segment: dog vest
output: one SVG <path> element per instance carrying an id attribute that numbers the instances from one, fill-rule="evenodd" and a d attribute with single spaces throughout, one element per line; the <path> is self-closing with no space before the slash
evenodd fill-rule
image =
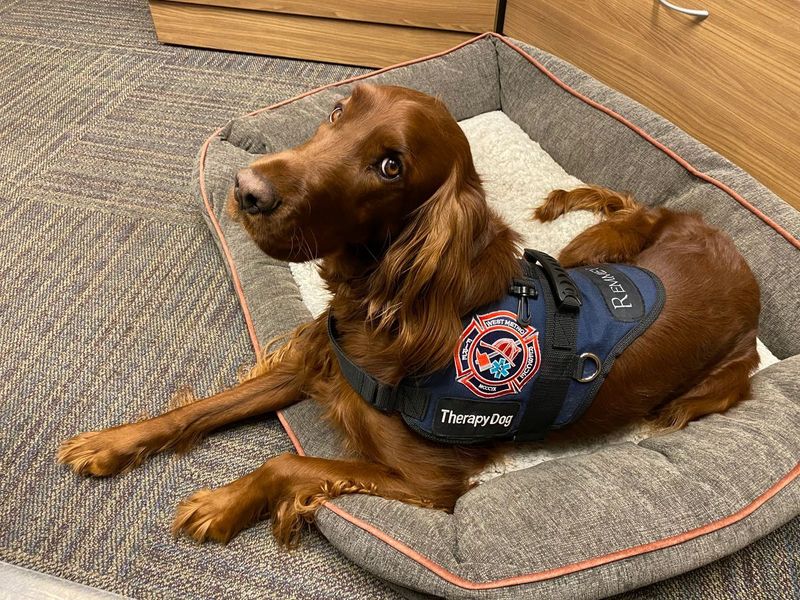
<path id="1" fill-rule="evenodd" d="M 442 443 L 467 444 L 504 440 L 542 440 L 548 432 L 572 423 L 586 411 L 619 355 L 655 321 L 664 305 L 665 293 L 661 281 L 647 269 L 625 264 L 602 264 L 563 269 L 554 258 L 535 250 L 526 250 L 522 259 L 523 277 L 514 280 L 506 296 L 463 317 L 463 329 L 447 367 L 426 377 L 408 377 L 393 387 L 379 381 L 356 365 L 339 345 L 334 316 L 328 315 L 328 334 L 343 375 L 357 393 L 371 405 L 385 412 L 398 411 L 410 429 L 429 439 Z"/>

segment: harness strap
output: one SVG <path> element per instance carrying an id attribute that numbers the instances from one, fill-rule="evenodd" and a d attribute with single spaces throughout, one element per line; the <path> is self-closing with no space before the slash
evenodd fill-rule
<path id="1" fill-rule="evenodd" d="M 534 262 L 539 262 L 549 285 L 542 285 L 547 310 L 544 345 L 544 360 L 538 376 L 535 394 L 522 416 L 514 440 L 519 441 L 536 441 L 544 439 L 558 416 L 566 398 L 569 387 L 578 366 L 579 358 L 576 354 L 577 346 L 579 308 L 583 301 L 578 288 L 557 261 L 548 255 L 537 251 L 525 249 L 528 275 L 538 279 Z"/>
<path id="2" fill-rule="evenodd" d="M 415 419 L 421 419 L 427 410 L 428 394 L 422 390 L 405 382 L 395 386 L 384 383 L 371 376 L 353 362 L 338 343 L 338 336 L 333 315 L 329 312 L 327 322 L 329 341 L 338 361 L 341 373 L 356 393 L 360 395 L 367 403 L 384 412 L 398 411 Z"/>

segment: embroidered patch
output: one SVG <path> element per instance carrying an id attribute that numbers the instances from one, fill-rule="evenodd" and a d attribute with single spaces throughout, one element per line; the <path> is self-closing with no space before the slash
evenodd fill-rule
<path id="1" fill-rule="evenodd" d="M 456 380 L 465 386 L 476 395 L 483 398 L 492 398 L 519 393 L 536 373 L 540 367 L 541 357 L 539 343 L 539 332 L 532 326 L 523 327 L 517 321 L 517 315 L 508 311 L 497 311 L 475 316 L 460 337 L 456 346 L 454 356 L 456 371 Z"/>

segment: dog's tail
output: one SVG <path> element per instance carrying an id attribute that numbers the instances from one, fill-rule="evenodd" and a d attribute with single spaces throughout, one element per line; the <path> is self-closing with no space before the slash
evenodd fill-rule
<path id="1" fill-rule="evenodd" d="M 613 191 L 599 186 L 586 186 L 570 190 L 555 190 L 550 193 L 543 204 L 534 210 L 534 218 L 542 222 L 546 222 L 554 220 L 568 212 L 576 210 L 588 210 L 598 213 L 602 213 L 605 218 L 617 214 L 621 215 L 632 212 L 640 206 L 630 195 Z"/>

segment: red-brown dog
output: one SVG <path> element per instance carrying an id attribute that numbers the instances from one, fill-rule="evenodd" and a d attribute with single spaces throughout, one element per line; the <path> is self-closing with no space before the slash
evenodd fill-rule
<path id="1" fill-rule="evenodd" d="M 331 305 L 343 348 L 357 364 L 382 382 L 394 385 L 407 376 L 429 373 L 447 365 L 462 329 L 461 316 L 503 295 L 520 269 L 518 237 L 487 205 L 465 135 L 440 101 L 409 89 L 363 85 L 336 105 L 311 139 L 299 147 L 261 158 L 239 173 L 227 207 L 265 253 L 291 262 L 322 258 L 321 275 L 334 296 Z M 366 404 L 344 379 L 329 342 L 324 316 L 293 330 L 287 344 L 260 360 L 248 381 L 222 393 L 186 405 L 149 420 L 78 435 L 62 444 L 57 458 L 79 473 L 104 477 L 131 468 L 151 454 L 168 449 L 185 450 L 210 431 L 248 417 L 275 411 L 309 397 L 323 404 L 326 418 L 343 434 L 351 459 L 334 460 L 285 454 L 270 459 L 259 469 L 221 488 L 199 491 L 179 505 L 173 529 L 201 540 L 227 541 L 257 520 L 271 514 L 275 536 L 283 543 L 293 543 L 301 526 L 324 500 L 345 493 L 367 493 L 449 511 L 470 485 L 470 479 L 503 450 L 501 445 L 470 447 L 432 443 L 410 431 L 397 414 L 385 414 Z M 575 208 L 603 212 L 606 219 L 575 238 L 559 256 L 564 267 L 605 262 L 627 262 L 647 268 L 661 278 L 668 297 L 659 317 L 618 359 L 584 417 L 556 435 L 576 437 L 606 431 L 649 417 L 658 427 L 679 428 L 696 417 L 725 410 L 748 395 L 750 372 L 757 366 L 756 339 L 760 292 L 750 269 L 729 238 L 694 215 L 640 206 L 628 197 L 597 187 L 553 192 L 534 215 L 545 222 Z"/>

